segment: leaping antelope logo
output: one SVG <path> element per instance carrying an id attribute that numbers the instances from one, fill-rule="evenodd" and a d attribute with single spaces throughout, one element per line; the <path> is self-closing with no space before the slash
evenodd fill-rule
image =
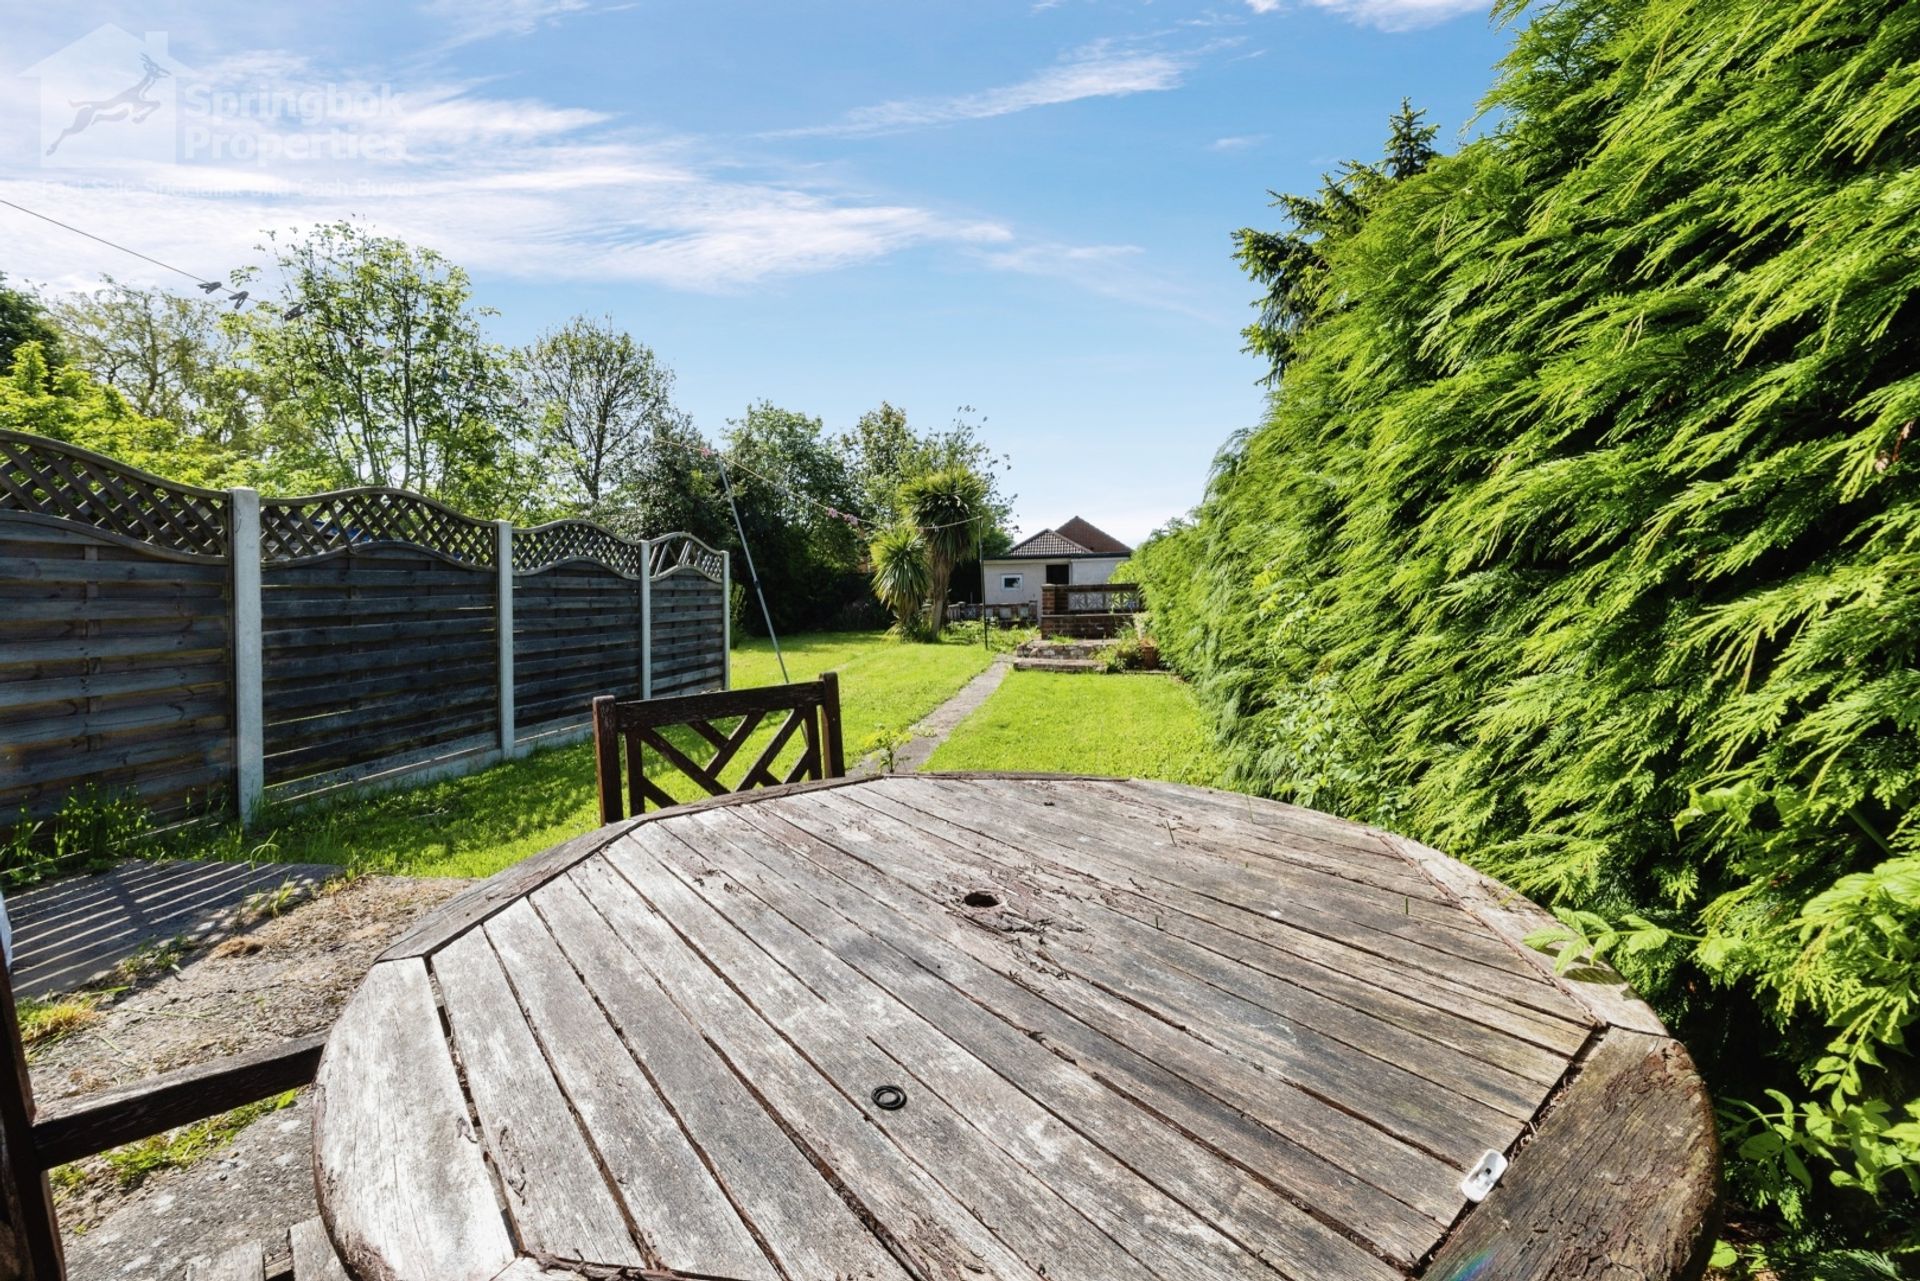
<path id="1" fill-rule="evenodd" d="M 144 121 L 163 105 L 160 101 L 146 97 L 147 92 L 161 79 L 171 74 L 147 55 L 141 54 L 144 74 L 138 82 L 112 97 L 98 100 L 70 100 L 69 104 L 77 109 L 74 120 L 46 149 L 46 155 L 51 156 L 66 139 L 100 123 L 125 122 L 137 124 Z"/>

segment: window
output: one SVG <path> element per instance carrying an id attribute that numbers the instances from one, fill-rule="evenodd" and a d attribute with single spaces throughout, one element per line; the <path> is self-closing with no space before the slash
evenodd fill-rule
<path id="1" fill-rule="evenodd" d="M 1023 574 L 1007 574 L 1002 576 L 1001 581 L 1002 589 L 1008 591 L 1019 590 L 1023 584 Z"/>
<path id="2" fill-rule="evenodd" d="M 1067 585 L 1069 581 L 1070 565 L 1065 562 L 1048 564 L 1045 568 L 1045 582 L 1050 585 Z"/>

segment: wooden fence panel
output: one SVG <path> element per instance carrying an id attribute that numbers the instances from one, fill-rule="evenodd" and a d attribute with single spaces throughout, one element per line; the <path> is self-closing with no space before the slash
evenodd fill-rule
<path id="1" fill-rule="evenodd" d="M 720 689 L 725 679 L 725 603 L 722 583 L 691 566 L 681 566 L 653 580 L 650 586 L 651 693 L 655 698 Z"/>
<path id="2" fill-rule="evenodd" d="M 400 490 L 368 488 L 261 501 L 249 491 L 218 491 L 177 484 L 65 443 L 0 429 L 0 831 L 53 814 L 76 787 L 131 790 L 166 822 L 229 805 L 238 779 L 287 797 L 424 767 L 466 769 L 509 752 L 517 734 L 586 722 L 598 694 L 670 696 L 721 687 L 727 681 L 726 555 L 682 533 L 637 541 L 573 519 L 516 532 Z"/>
<path id="3" fill-rule="evenodd" d="M 269 787 L 444 747 L 464 751 L 475 737 L 497 732 L 497 577 L 491 567 L 463 566 L 406 546 L 354 547 L 324 560 L 264 567 L 262 580 L 265 776 Z"/>
<path id="4" fill-rule="evenodd" d="M 103 792 L 134 794 L 164 823 L 225 806 L 233 764 L 230 611 L 231 569 L 224 555 L 148 547 L 101 524 L 0 509 L 0 832 L 55 814 L 70 793 L 91 784 Z"/>
<path id="5" fill-rule="evenodd" d="M 604 693 L 630 699 L 641 694 L 641 583 L 601 565 L 576 559 L 515 578 L 514 627 L 515 720 L 519 731 L 589 721 L 591 699 Z"/>

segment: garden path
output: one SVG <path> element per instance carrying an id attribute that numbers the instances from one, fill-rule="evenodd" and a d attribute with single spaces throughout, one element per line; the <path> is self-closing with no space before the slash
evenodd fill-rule
<path id="1" fill-rule="evenodd" d="M 950 734 L 1000 686 L 1011 666 L 1011 654 L 997 653 L 991 663 L 950 698 L 909 729 L 910 741 L 895 753 L 894 773 L 907 773 L 919 770 Z M 857 777 L 884 772 L 885 753 L 875 752 L 855 763 L 848 773 Z"/>

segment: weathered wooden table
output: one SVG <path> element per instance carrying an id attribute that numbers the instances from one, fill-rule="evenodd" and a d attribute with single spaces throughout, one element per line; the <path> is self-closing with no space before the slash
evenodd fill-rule
<path id="1" fill-rule="evenodd" d="M 1518 942 L 1541 914 L 1462 865 L 1399 837 L 1296 808 L 1167 784 L 994 776 L 919 776 L 833 782 L 727 798 L 612 825 L 489 880 L 410 934 L 375 966 L 333 1032 L 319 1075 L 314 1154 L 321 1208 L 344 1263 L 362 1281 L 654 1275 L 801 1281 L 877 1278 L 1123 1279 L 1659 1278 L 1699 1276 L 1709 1242 L 1717 1160 L 1709 1105 L 1684 1052 L 1618 981 L 1563 981 Z M 1490 1150 L 1513 1160 L 1484 1202 L 1469 1201 L 1462 1182 Z"/>

